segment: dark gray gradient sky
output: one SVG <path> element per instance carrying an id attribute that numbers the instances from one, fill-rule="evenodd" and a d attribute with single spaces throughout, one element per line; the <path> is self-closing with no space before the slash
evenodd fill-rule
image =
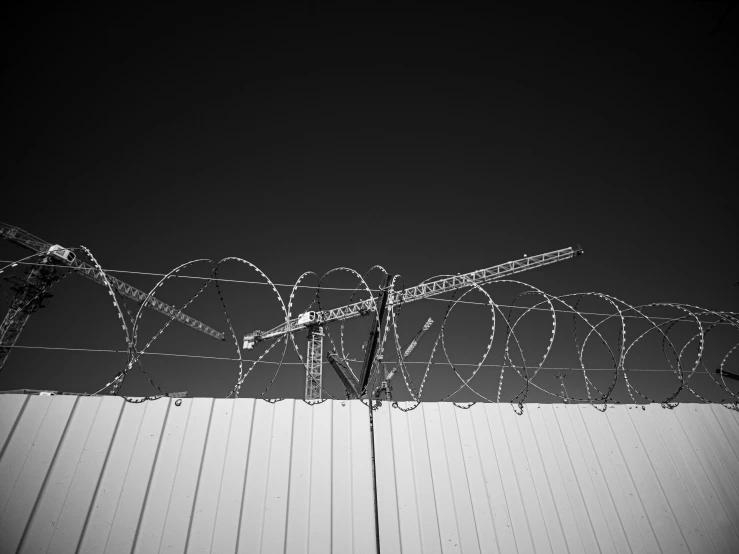
<path id="1" fill-rule="evenodd" d="M 434 275 L 470 271 L 512 259 L 581 243 L 587 255 L 520 277 L 553 295 L 597 290 L 631 303 L 680 302 L 717 310 L 739 311 L 736 207 L 737 159 L 737 13 L 718 3 L 701 2 L 654 10 L 628 6 L 612 10 L 494 10 L 484 13 L 257 12 L 245 10 L 199 15 L 157 11 L 40 11 L 30 8 L 5 14 L 5 164 L 0 219 L 58 244 L 88 246 L 105 268 L 163 273 L 192 258 L 244 257 L 264 270 L 275 282 L 292 284 L 303 271 L 348 266 L 362 272 L 379 263 L 410 286 Z M 124 349 L 123 335 L 104 289 L 73 275 L 57 285 L 51 304 L 32 317 L 18 345 Z M 91 392 L 122 369 L 124 355 L 17 350 L 0 375 L 0 389 L 41 388 Z M 144 366 L 166 390 L 187 390 L 199 396 L 224 396 L 232 387 L 239 369 L 231 362 L 145 357 Z M 224 287 L 237 334 L 278 324 L 282 315 L 268 288 L 234 284 Z M 451 356 L 460 362 L 478 362 L 490 333 L 483 307 L 456 308 L 447 333 Z M 151 350 L 234 358 L 234 346 L 173 325 Z M 217 328 L 228 330 L 215 290 L 207 290 L 188 312 Z M 441 321 L 445 305 L 427 301 L 408 310 L 401 328 L 404 343 L 429 316 Z M 570 318 L 562 317 L 551 365 L 575 363 Z M 285 368 L 268 396 L 302 396 L 303 381 L 299 368 Z M 181 305 L 199 285 L 181 280 L 166 286 L 159 295 L 165 301 Z M 534 358 L 541 356 L 549 336 L 545 320 L 532 319 L 528 334 Z M 655 337 L 631 360 L 631 367 L 659 366 L 660 341 Z M 259 395 L 272 377 L 269 369 L 258 367 L 242 387 L 242 396 Z M 437 372 L 428 381 L 430 400 L 449 394 L 455 377 Z M 667 374 L 642 374 L 643 386 L 667 394 L 676 384 Z M 705 348 L 720 359 L 738 337 L 717 331 Z M 354 357 L 369 324 L 348 322 L 345 331 Z M 479 376 L 479 391 L 495 398 L 499 371 L 491 368 Z M 137 372 L 125 382 L 125 394 L 155 392 Z M 241 265 L 227 264 L 224 277 L 255 280 L 258 276 Z M 509 303 L 519 289 L 498 285 L 488 287 L 497 302 Z M 147 313 L 140 339 L 146 341 L 165 318 Z M 157 278 L 118 274 L 146 291 Z M 2 260 L 25 256 L 21 248 L 2 242 Z M 502 362 L 501 325 L 488 363 Z M 427 360 L 436 334 L 430 333 L 414 360 Z M 348 301 L 348 292 L 322 297 L 328 308 Z M 508 375 L 503 397 L 513 395 L 524 382 Z M 582 377 L 571 376 L 564 383 L 585 395 Z M 592 349 L 592 366 L 602 366 L 604 352 Z M 337 277 L 326 284 L 353 287 L 351 280 Z M 542 386 L 559 386 L 553 376 L 541 374 Z M 607 311 L 606 302 L 592 300 L 587 307 Z M 327 375 L 327 386 L 337 393 L 335 378 Z M 311 302 L 307 292 L 300 296 L 298 306 Z M 189 273 L 208 274 L 204 263 Z"/>

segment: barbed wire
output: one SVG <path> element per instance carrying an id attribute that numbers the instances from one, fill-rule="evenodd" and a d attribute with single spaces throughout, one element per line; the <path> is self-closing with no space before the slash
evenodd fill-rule
<path id="1" fill-rule="evenodd" d="M 398 360 L 392 364 L 398 368 L 411 399 L 404 407 L 389 398 L 393 407 L 406 411 L 414 410 L 423 400 L 423 391 L 432 367 L 449 367 L 460 384 L 454 391 L 443 397 L 442 401 L 450 400 L 463 390 L 468 390 L 483 402 L 502 402 L 504 377 L 511 372 L 522 380 L 524 386 L 508 400 L 519 415 L 532 388 L 567 402 L 586 402 L 603 412 L 610 403 L 621 403 L 613 398 L 617 383 L 622 380 L 633 403 L 639 398 L 673 409 L 680 393 L 687 390 L 702 402 L 717 402 L 737 410 L 739 397 L 724 381 L 727 362 L 739 349 L 737 340 L 722 354 L 716 378 L 705 366 L 708 335 L 719 328 L 739 331 L 739 318 L 736 314 L 675 303 L 656 303 L 634 306 L 610 295 L 596 292 L 573 293 L 553 296 L 527 283 L 511 279 L 493 280 L 487 286 L 513 285 L 525 289 L 508 304 L 495 303 L 490 292 L 478 284 L 471 283 L 465 291 L 453 291 L 452 298 L 430 298 L 448 303 L 427 362 L 410 362 L 404 358 L 399 327 L 403 304 L 392 305 L 381 322 L 375 302 L 379 299 L 367 281 L 372 272 L 388 273 L 380 266 L 374 266 L 363 275 L 348 267 L 336 267 L 319 277 L 313 272 L 304 272 L 293 285 L 275 284 L 260 268 L 243 258 L 228 257 L 218 261 L 203 259 L 189 261 L 164 274 L 103 269 L 88 248 L 81 246 L 76 250 L 94 266 L 110 296 L 124 335 L 126 350 L 88 349 L 14 345 L 15 348 L 127 353 L 127 360 L 121 371 L 94 395 L 111 388 L 111 394 L 118 394 L 129 371 L 136 365 L 159 394 L 142 398 L 122 397 L 128 402 L 141 402 L 170 396 L 148 374 L 141 363 L 144 356 L 156 355 L 238 362 L 238 374 L 235 384 L 227 396 L 237 398 L 243 384 L 258 364 L 276 365 L 268 384 L 258 397 L 269 402 L 279 401 L 266 397 L 283 366 L 300 366 L 308 373 L 308 362 L 303 357 L 292 333 L 284 333 L 272 340 L 256 359 L 244 358 L 221 285 L 226 282 L 264 285 L 271 288 L 287 324 L 293 317 L 296 292 L 300 289 L 316 290 L 308 309 L 322 310 L 321 293 L 328 290 L 351 291 L 350 304 L 357 294 L 369 294 L 375 323 L 381 331 L 368 378 L 366 405 L 375 410 L 381 402 L 372 402 L 372 393 L 382 379 L 379 371 L 389 363 L 383 361 L 384 352 L 390 344 L 396 349 Z M 236 351 L 236 357 L 201 356 L 148 351 L 180 313 L 197 300 L 212 282 L 215 286 Z M 490 310 L 489 335 L 476 363 L 456 363 L 452 360 L 445 331 L 456 306 L 462 304 L 483 306 Z M 205 282 L 150 338 L 143 347 L 139 347 L 140 324 L 145 308 L 166 284 L 178 278 L 199 279 Z M 147 275 L 160 277 L 134 315 L 106 275 L 114 272 Z M 575 352 L 580 368 L 546 366 L 559 335 L 558 314 L 571 315 Z M 547 313 L 551 322 L 543 352 L 533 357 L 524 347 L 525 323 L 528 317 L 536 313 Z M 652 336 L 658 337 L 667 370 L 629 368 L 630 354 Z M 655 398 L 629 379 L 630 372 L 658 371 L 675 376 L 676 385 L 665 397 Z M 585 396 L 569 395 L 564 385 L 564 374 L 559 377 L 561 390 L 549 390 L 536 378 L 543 370 L 572 371 L 582 372 Z M 349 356 L 344 336 L 345 322 L 341 321 L 338 346 L 328 325 L 324 331 L 333 350 L 356 377 L 352 364 L 361 361 Z M 698 374 L 707 375 L 727 397 L 717 401 L 709 400 L 691 386 L 691 379 Z M 238 262 L 258 275 L 260 280 L 226 280 L 217 276 L 221 267 L 229 262 Z M 489 395 L 472 383 L 484 367 L 500 368 L 495 395 Z M 585 359 L 597 346 L 608 354 L 612 367 L 588 368 Z M 325 286 L 326 280 L 338 273 L 348 273 L 358 284 L 352 289 Z M 496 335 L 500 331 L 504 336 L 502 359 L 498 364 L 488 362 Z M 613 377 L 603 391 L 587 374 L 593 371 L 612 371 Z M 209 278 L 186 275 L 181 272 L 197 264 L 207 264 L 212 270 Z M 59 265 L 38 263 L 34 254 L 0 268 L 0 272 L 23 265 Z M 607 312 L 591 312 L 578 309 L 585 299 L 607 305 Z M 413 382 L 409 364 L 425 365 L 418 387 Z M 403 278 L 395 274 L 390 282 L 389 292 L 404 291 Z M 279 362 L 264 360 L 278 345 L 282 345 Z M 286 362 L 288 343 L 292 345 L 300 362 Z M 287 305 L 278 290 L 278 286 L 291 286 Z M 483 294 L 485 302 L 464 300 L 471 293 Z M 319 380 L 316 384 L 327 397 L 335 399 Z M 645 322 L 646 329 L 631 330 L 635 321 Z M 476 402 L 455 402 L 456 407 L 467 409 Z M 472 367 L 470 375 L 464 378 L 457 368 Z M 526 298 L 537 298 L 533 305 L 520 304 Z M 317 279 L 316 285 L 303 284 L 311 276 Z M 690 329 L 687 340 L 676 331 Z M 437 351 L 444 361 L 435 360 Z M 674 312 L 673 316 L 662 315 L 666 311 Z M 69 274 L 77 268 L 67 267 Z"/>
<path id="2" fill-rule="evenodd" d="M 301 288 L 315 290 L 350 292 L 356 292 L 359 288 L 339 287 L 332 287 L 313 285 L 294 285 L 279 283 L 272 283 L 276 287 L 289 287 L 299 289 Z M 60 268 L 58 264 L 45 264 L 19 260 L 15 261 L 5 260 L 0 260 L 0 263 L 10 264 L 4 268 L 0 268 L 0 273 L 9 267 L 17 265 L 36 265 Z M 429 297 L 421 299 L 424 301 L 451 302 L 470 305 L 487 306 L 486 302 L 455 300 L 444 298 Z M 108 273 L 115 273 L 162 277 L 168 274 L 128 270 L 104 269 Z M 218 278 L 219 283 L 230 283 L 269 286 L 269 283 L 257 281 Z M 186 279 L 210 281 L 213 277 L 207 277 L 188 275 L 176 275 L 180 279 Z M 581 314 L 608 317 L 613 314 L 585 311 L 577 311 Z M 524 310 L 528 308 L 498 303 L 497 306 Z M 716 311 L 727 316 L 739 317 L 739 312 Z M 574 313 L 570 310 L 555 309 L 556 313 Z M 31 254 L 26 260 L 39 256 L 46 256 L 46 254 Z M 670 318 L 654 316 L 653 320 L 669 320 Z M 378 288 L 370 288 L 369 290 L 374 293 L 382 291 Z M 545 308 L 529 308 L 538 311 L 550 311 Z M 638 316 L 626 316 L 627 318 L 638 319 Z M 303 275 L 310 274 L 316 275 L 312 272 L 307 272 Z M 73 247 L 68 250 L 78 250 Z"/>

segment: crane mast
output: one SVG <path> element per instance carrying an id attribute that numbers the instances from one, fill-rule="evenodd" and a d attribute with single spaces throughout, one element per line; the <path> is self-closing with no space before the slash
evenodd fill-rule
<path id="1" fill-rule="evenodd" d="M 0 325 L 0 371 L 31 313 L 43 306 L 42 300 L 51 296 L 46 290 L 60 277 L 56 268 L 47 266 L 52 263 L 57 266 L 67 267 L 79 274 L 105 287 L 105 279 L 123 296 L 140 303 L 147 300 L 148 294 L 111 276 L 103 276 L 95 267 L 80 261 L 73 255 L 61 258 L 53 252 L 69 252 L 17 227 L 0 223 L 0 236 L 10 242 L 39 254 L 49 254 L 40 260 L 38 264 L 30 266 L 23 281 L 16 283 L 13 289 L 16 293 L 8 312 Z M 216 330 L 152 296 L 148 301 L 146 307 L 170 317 L 179 322 L 219 340 L 225 340 L 224 334 Z"/>
<path id="2" fill-rule="evenodd" d="M 54 295 L 48 291 L 54 283 L 62 277 L 59 272 L 52 267 L 37 265 L 30 267 L 27 271 L 24 279 L 11 279 L 12 289 L 15 293 L 7 314 L 0 324 L 0 371 L 2 369 L 12 348 L 27 322 L 31 314 L 44 307 L 46 301 Z"/>
<path id="3" fill-rule="evenodd" d="M 309 360 L 315 360 L 315 356 L 311 357 L 310 345 L 318 340 L 322 341 L 322 332 L 320 337 L 315 336 L 316 330 L 331 322 L 345 320 L 374 312 L 379 307 L 381 317 L 383 308 L 394 309 L 403 304 L 437 296 L 464 288 L 483 285 L 496 280 L 526 271 L 570 259 L 583 253 L 579 245 L 533 256 L 528 256 L 484 269 L 422 283 L 414 287 L 395 292 L 384 287 L 381 295 L 334 309 L 305 313 L 265 332 L 257 330 L 244 336 L 243 348 L 252 350 L 257 342 L 279 338 L 289 334 L 308 329 L 309 341 L 309 352 L 306 378 L 320 383 L 321 363 L 311 364 Z M 368 348 L 365 357 L 365 362 L 359 384 L 362 390 L 366 385 L 369 374 L 366 358 L 372 359 L 375 353 Z M 306 387 L 306 393 L 319 394 L 305 400 L 320 400 L 320 387 Z M 375 327 L 376 320 L 373 324 L 373 331 L 377 335 Z M 313 352 L 317 349 L 314 343 Z"/>

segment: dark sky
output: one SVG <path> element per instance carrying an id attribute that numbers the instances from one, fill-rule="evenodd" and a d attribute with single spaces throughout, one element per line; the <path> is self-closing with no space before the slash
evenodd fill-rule
<path id="1" fill-rule="evenodd" d="M 433 275 L 468 271 L 580 243 L 586 255 L 520 277 L 552 295 L 598 290 L 632 304 L 676 302 L 739 312 L 739 261 L 736 256 L 737 110 L 737 10 L 720 3 L 688 2 L 663 10 L 629 6 L 608 10 L 399 13 L 295 11 L 271 13 L 244 10 L 197 15 L 160 11 L 18 11 L 5 14 L 5 164 L 0 220 L 65 246 L 87 245 L 105 268 L 163 273 L 191 259 L 239 256 L 260 267 L 274 282 L 292 284 L 304 272 L 348 266 L 362 273 L 378 263 L 411 286 Z M 18 345 L 124 349 L 123 335 L 105 290 L 76 275 L 58 284 L 50 306 L 33 315 Z M 0 375 L 0 389 L 43 388 L 92 392 L 123 368 L 124 355 L 16 349 Z M 204 396 L 225 396 L 239 371 L 235 363 L 149 356 L 143 364 L 164 388 Z M 234 285 L 225 289 L 236 334 L 280 324 L 281 312 L 266 286 Z M 449 323 L 449 345 L 460 361 L 479 362 L 489 333 L 476 306 Z M 234 358 L 233 342 L 220 343 L 174 324 L 150 350 Z M 209 288 L 188 312 L 216 328 L 228 331 L 217 295 Z M 407 311 L 403 343 L 431 316 L 440 322 L 445 305 L 427 301 Z M 268 396 L 302 396 L 303 378 L 295 367 L 281 374 Z M 167 284 L 158 297 L 181 306 L 198 288 L 197 281 Z M 558 322 L 563 364 L 574 363 L 570 318 Z M 241 388 L 244 396 L 259 395 L 272 375 L 260 366 Z M 705 348 L 720 359 L 738 336 L 716 332 Z M 260 276 L 239 263 L 224 264 L 223 276 L 256 281 Z M 138 372 L 123 385 L 126 394 L 155 393 Z M 147 314 L 141 340 L 147 340 L 166 320 Z M 369 324 L 346 323 L 347 338 L 359 344 Z M 479 388 L 494 398 L 499 373 L 490 369 Z M 644 380 L 663 392 L 674 388 L 674 379 L 662 375 Z M 147 291 L 157 278 L 115 274 Z M 0 247 L 3 261 L 22 257 L 24 250 L 4 242 Z M 516 294 L 496 285 L 487 289 L 504 305 Z M 534 351 L 548 340 L 547 329 L 531 330 Z M 323 298 L 329 308 L 347 302 L 349 292 Z M 444 377 L 433 386 L 438 398 L 451 392 Z M 644 351 L 631 367 L 650 365 L 654 354 Z M 328 286 L 354 286 L 354 281 L 335 277 Z M 591 310 L 612 311 L 605 302 L 592 300 Z M 436 333 L 418 350 L 428 358 Z M 502 349 L 494 347 L 489 363 L 500 363 Z M 505 392 L 522 387 L 512 376 Z M 188 272 L 206 276 L 206 263 Z M 334 375 L 324 377 L 337 394 Z"/>

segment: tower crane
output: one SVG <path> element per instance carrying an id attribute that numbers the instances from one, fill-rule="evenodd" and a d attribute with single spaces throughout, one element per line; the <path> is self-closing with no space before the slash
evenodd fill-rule
<path id="1" fill-rule="evenodd" d="M 62 277 L 57 268 L 66 267 L 99 284 L 105 286 L 103 275 L 94 267 L 77 259 L 73 252 L 58 245 L 49 243 L 17 227 L 0 223 L 0 236 L 8 241 L 41 255 L 39 262 L 30 266 L 26 271 L 24 279 L 16 279 L 13 288 L 15 294 L 8 311 L 0 326 L 0 369 L 1 371 L 17 339 L 31 314 L 43 306 L 45 301 L 53 295 L 47 290 Z M 156 298 L 150 297 L 146 307 L 170 317 L 179 322 L 219 340 L 225 340 L 224 334 L 189 316 Z M 106 279 L 119 294 L 140 303 L 146 301 L 148 294 L 113 277 L 105 275 Z"/>
<path id="2" fill-rule="evenodd" d="M 253 349 L 256 343 L 279 338 L 306 329 L 308 336 L 305 400 L 321 400 L 323 326 L 336 321 L 342 321 L 362 315 L 377 312 L 373 322 L 360 376 L 355 377 L 334 353 L 330 353 L 329 361 L 345 385 L 351 384 L 347 389 L 350 395 L 364 396 L 372 367 L 377 360 L 375 354 L 382 320 L 386 309 L 396 309 L 401 305 L 476 285 L 482 285 L 508 276 L 573 258 L 583 253 L 579 245 L 533 256 L 528 256 L 484 269 L 425 282 L 402 291 L 391 291 L 392 275 L 386 275 L 379 297 L 374 297 L 330 310 L 308 311 L 265 332 L 257 330 L 245 335 L 243 347 L 248 350 Z"/>

